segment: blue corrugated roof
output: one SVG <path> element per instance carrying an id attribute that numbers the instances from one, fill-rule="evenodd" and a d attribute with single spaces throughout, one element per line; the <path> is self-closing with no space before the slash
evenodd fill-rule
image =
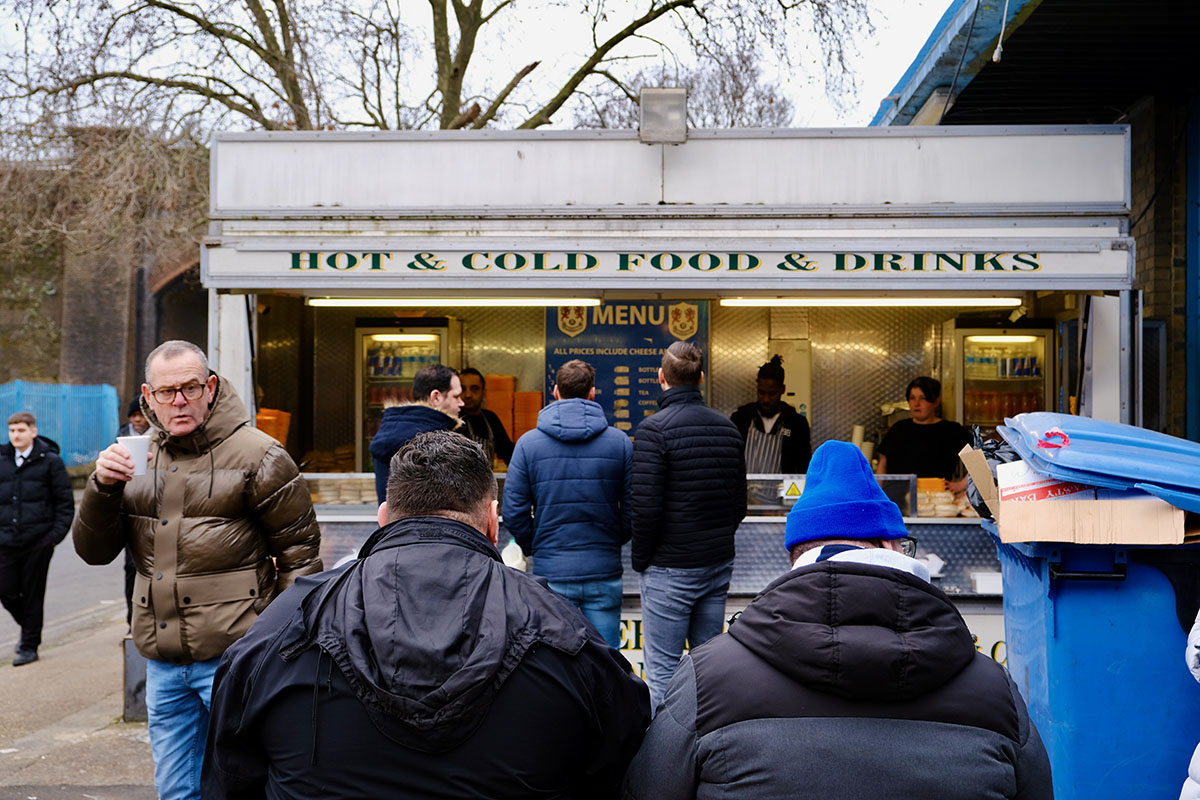
<path id="1" fill-rule="evenodd" d="M 954 89 L 957 94 L 992 55 L 1001 31 L 1001 17 L 1005 10 L 1005 0 L 952 0 L 920 51 L 887 98 L 882 101 L 879 109 L 869 124 L 875 126 L 908 124 L 937 87 L 950 87 L 961 58 L 962 66 Z M 1013 21 L 1027 9 L 1039 4 L 1041 0 L 1008 0 L 1006 36 L 1013 30 Z M 967 37 L 974 15 L 976 20 L 968 44 Z"/>

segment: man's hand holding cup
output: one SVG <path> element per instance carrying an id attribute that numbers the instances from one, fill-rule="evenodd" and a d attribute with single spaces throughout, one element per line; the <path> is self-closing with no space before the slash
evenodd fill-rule
<path id="1" fill-rule="evenodd" d="M 128 482 L 136 475 L 145 474 L 147 464 L 150 456 L 149 451 L 150 435 L 118 437 L 118 441 L 104 450 L 98 455 L 96 463 L 96 478 L 98 483 L 105 485 L 115 485 L 118 481 Z"/>

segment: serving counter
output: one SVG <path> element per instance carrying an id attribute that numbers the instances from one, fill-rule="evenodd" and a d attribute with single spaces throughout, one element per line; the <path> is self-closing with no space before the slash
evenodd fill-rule
<path id="1" fill-rule="evenodd" d="M 1000 567 L 992 537 L 981 528 L 979 519 L 905 517 L 904 523 L 917 542 L 917 558 L 935 555 L 944 564 L 933 582 L 951 598 L 976 638 L 979 650 L 1003 663 L 1005 659 L 1003 613 L 998 577 Z M 759 592 L 790 567 L 783 544 L 785 515 L 747 516 L 736 532 L 736 555 L 726 610 L 731 615 L 745 607 Z M 351 502 L 314 505 L 322 532 L 321 555 L 328 569 L 356 555 L 359 547 L 377 527 L 375 505 Z M 641 671 L 641 608 L 637 574 L 630 565 L 630 547 L 627 543 L 622 550 L 624 597 L 622 616 L 622 653 Z M 306 475 L 310 481 L 330 480 L 327 474 Z M 366 481 L 374 478 L 348 474 L 341 479 Z M 355 491 L 342 491 L 340 496 L 354 498 Z M 508 539 L 501 527 L 501 547 Z"/>

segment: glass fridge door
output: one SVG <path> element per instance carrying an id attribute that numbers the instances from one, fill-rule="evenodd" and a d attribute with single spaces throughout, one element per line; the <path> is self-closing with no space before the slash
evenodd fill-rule
<path id="1" fill-rule="evenodd" d="M 1047 358 L 1051 336 L 1049 331 L 1031 330 L 1017 333 L 977 331 L 961 331 L 961 390 L 959 407 L 960 421 L 966 425 L 978 425 L 986 438 L 1004 419 L 1022 413 L 1048 409 L 1050 401 L 1048 394 L 1052 385 Z"/>
<path id="2" fill-rule="evenodd" d="M 373 468 L 369 445 L 379 427 L 384 408 L 412 401 L 412 381 L 417 371 L 426 366 L 442 361 L 445 332 L 439 328 L 414 331 L 395 330 L 379 331 L 359 329 L 358 334 L 358 362 L 355 369 L 358 375 L 357 429 L 359 433 L 357 460 L 362 471 L 371 472 Z"/>

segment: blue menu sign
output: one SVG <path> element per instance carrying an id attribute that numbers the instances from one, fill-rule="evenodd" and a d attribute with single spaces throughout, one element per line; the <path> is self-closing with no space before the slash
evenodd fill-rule
<path id="1" fill-rule="evenodd" d="M 546 396 L 549 401 L 558 368 L 566 362 L 578 357 L 595 367 L 596 401 L 603 407 L 609 423 L 633 436 L 640 420 L 658 410 L 656 399 L 661 392 L 657 377 L 663 353 L 675 341 L 685 340 L 694 342 L 707 352 L 709 329 L 709 301 L 664 301 L 605 302 L 595 307 L 548 307 L 546 322 Z M 707 381 L 700 388 L 707 391 Z"/>

